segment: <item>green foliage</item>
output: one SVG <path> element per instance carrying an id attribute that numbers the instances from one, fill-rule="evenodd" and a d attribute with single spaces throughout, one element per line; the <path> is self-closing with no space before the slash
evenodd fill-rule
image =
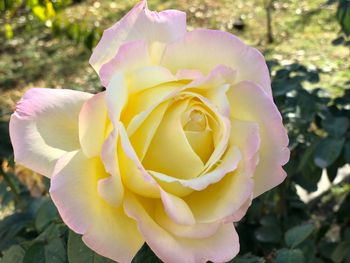
<path id="1" fill-rule="evenodd" d="M 35 243 L 27 249 L 23 259 L 23 263 L 62 263 L 67 262 L 66 257 L 66 249 L 63 242 L 60 238 L 56 238 L 51 240 L 50 239 L 48 243 Z"/>
<path id="2" fill-rule="evenodd" d="M 285 242 L 287 246 L 293 249 L 294 248 L 297 246 L 310 236 L 314 230 L 314 226 L 311 224 L 305 224 L 307 225 L 296 226 L 288 230 L 285 234 Z"/>
<path id="3" fill-rule="evenodd" d="M 320 198 L 306 205 L 302 202 L 296 192 L 295 186 L 299 185 L 309 192 L 317 191 L 317 184 L 320 180 L 323 168 L 327 168 L 328 177 L 333 181 L 339 168 L 348 162 L 350 134 L 349 123 L 350 90 L 345 90 L 343 95 L 338 97 L 330 97 L 320 88 L 307 90 L 304 86 L 308 83 L 318 83 L 320 79 L 318 70 L 310 70 L 299 64 L 292 64 L 283 68 L 274 61 L 269 61 L 273 75 L 272 83 L 275 102 L 282 113 L 285 124 L 289 131 L 291 155 L 291 160 L 285 167 L 288 173 L 287 180 L 277 188 L 267 193 L 255 200 L 244 219 L 239 223 L 238 227 L 241 243 L 241 256 L 232 262 L 258 262 L 254 256 L 263 257 L 266 262 L 345 262 L 350 259 L 348 245 L 349 236 L 350 204 L 349 184 L 339 185 L 339 196 L 333 196 L 331 192 L 326 195 L 329 201 L 321 202 Z M 340 227 L 342 234 L 335 242 L 330 240 L 329 236 L 333 229 Z"/>
<path id="4" fill-rule="evenodd" d="M 23 261 L 24 256 L 25 252 L 23 248 L 21 246 L 17 245 L 13 245 L 3 253 L 3 257 L 0 262 L 3 263 L 22 263 Z"/>
<path id="5" fill-rule="evenodd" d="M 163 262 L 156 257 L 156 256 L 148 246 L 146 243 L 145 243 L 137 253 L 132 261 L 132 263 L 161 263 Z"/>
<path id="6" fill-rule="evenodd" d="M 81 236 L 69 230 L 68 245 L 67 243 L 68 261 L 71 263 L 78 263 L 82 262 L 91 263 L 112 263 L 113 261 L 103 257 L 95 253 L 86 246 L 83 242 Z"/>
<path id="7" fill-rule="evenodd" d="M 341 32 L 339 33 L 337 38 L 333 40 L 332 44 L 337 46 L 339 45 L 350 46 L 350 1 L 348 0 L 338 0 L 338 6 L 337 10 L 336 17 L 341 29 Z"/>
<path id="8" fill-rule="evenodd" d="M 341 26 L 343 32 L 348 36 L 350 35 L 350 1 L 348 0 L 339 0 L 339 5 L 337 13 L 337 17 L 338 21 Z"/>
<path id="9" fill-rule="evenodd" d="M 273 261 L 273 263 L 304 263 L 305 261 L 303 252 L 299 249 L 280 249 L 282 250 L 278 250 L 277 253 L 276 257 Z"/>
<path id="10" fill-rule="evenodd" d="M 18 13 L 22 15 L 18 19 L 24 19 L 28 21 L 32 20 L 32 16 L 41 23 L 42 23 L 49 28 L 54 36 L 65 36 L 77 43 L 81 43 L 91 50 L 97 43 L 101 35 L 101 31 L 97 28 L 88 28 L 82 23 L 74 22 L 70 22 L 62 16 L 61 12 L 64 8 L 73 4 L 73 0 L 27 0 L 23 1 L 15 0 L 0 0 L 0 16 L 4 16 L 5 20 L 3 31 L 7 40 L 12 39 L 15 33 L 14 28 L 16 25 L 11 24 L 15 19 Z M 32 26 L 28 25 L 27 29 L 30 30 Z"/>

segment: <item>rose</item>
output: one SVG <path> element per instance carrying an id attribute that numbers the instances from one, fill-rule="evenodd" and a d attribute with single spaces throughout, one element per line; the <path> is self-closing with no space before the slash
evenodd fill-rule
<path id="1" fill-rule="evenodd" d="M 186 32 L 185 14 L 174 9 L 159 13 L 148 11 L 146 1 L 142 1 L 114 26 L 105 31 L 89 62 L 99 74 L 106 91 L 95 95 L 71 90 L 31 89 L 23 96 L 10 120 L 10 130 L 16 161 L 51 178 L 50 194 L 64 222 L 73 230 L 82 235 L 85 243 L 100 254 L 120 262 L 130 262 L 145 241 L 160 259 L 166 262 L 222 262 L 232 259 L 239 251 L 239 241 L 232 222 L 238 222 L 246 212 L 253 198 L 281 183 L 286 175 L 282 168 L 289 158 L 288 139 L 279 113 L 272 99 L 268 69 L 262 55 L 256 50 L 247 46 L 234 36 L 225 32 L 204 29 Z"/>

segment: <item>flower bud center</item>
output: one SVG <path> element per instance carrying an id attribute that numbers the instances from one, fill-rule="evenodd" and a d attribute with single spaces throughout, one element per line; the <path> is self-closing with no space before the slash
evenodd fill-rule
<path id="1" fill-rule="evenodd" d="M 206 129 L 207 125 L 207 119 L 206 117 L 201 111 L 197 110 L 193 110 L 190 114 L 186 123 L 184 126 L 184 130 L 187 131 L 196 131 L 198 132 L 203 131 Z"/>

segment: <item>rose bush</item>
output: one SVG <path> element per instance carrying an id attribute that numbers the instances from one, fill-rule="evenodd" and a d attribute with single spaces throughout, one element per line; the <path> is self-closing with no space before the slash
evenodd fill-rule
<path id="1" fill-rule="evenodd" d="M 226 32 L 202 29 L 186 33 L 186 17 L 184 12 L 169 10 L 158 13 L 147 10 L 147 1 L 142 1 L 115 25 L 105 31 L 90 60 L 91 64 L 98 73 L 106 91 L 95 95 L 71 90 L 30 89 L 18 104 L 10 122 L 10 133 L 16 161 L 51 179 L 50 194 L 64 222 L 75 232 L 83 235 L 84 242 L 95 251 L 118 262 L 130 262 L 145 241 L 164 262 L 223 262 L 231 259 L 239 252 L 239 240 L 233 224 L 241 219 L 250 205 L 253 198 L 281 183 L 286 175 L 282 167 L 289 159 L 288 140 L 280 115 L 272 99 L 269 74 L 264 58 L 256 49 L 247 46 L 236 37 Z"/>

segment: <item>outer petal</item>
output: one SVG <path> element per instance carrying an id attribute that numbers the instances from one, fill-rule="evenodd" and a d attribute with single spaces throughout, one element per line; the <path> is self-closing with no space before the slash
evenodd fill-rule
<path id="1" fill-rule="evenodd" d="M 80 112 L 79 117 L 79 135 L 81 147 L 85 155 L 90 157 L 94 157 L 100 154 L 103 142 L 106 136 L 107 116 L 107 110 L 105 98 L 105 92 L 100 92 L 102 93 L 97 94 L 89 100 L 85 102 Z"/>
<path id="2" fill-rule="evenodd" d="M 108 257 L 119 262 L 130 262 L 144 242 L 137 229 L 135 222 L 126 216 L 121 206 L 116 208 L 110 206 L 97 194 L 97 184 L 98 180 L 106 177 L 107 175 L 99 158 L 87 159 L 81 151 L 74 151 L 66 154 L 58 161 L 52 178 L 50 192 L 52 198 L 64 222 L 72 229 L 76 232 L 83 235 L 84 242 L 91 248 L 101 255 Z"/>
<path id="3" fill-rule="evenodd" d="M 199 29 L 187 33 L 184 37 L 172 43 L 167 46 L 161 61 L 161 65 L 167 67 L 174 73 L 181 69 L 199 69 L 206 75 L 210 70 L 221 64 L 232 68 L 237 71 L 237 81 L 250 80 L 262 86 L 265 92 L 271 96 L 271 89 L 269 73 L 265 60 L 259 51 L 246 45 L 240 40 L 232 34 L 226 32 L 213 30 Z"/>
<path id="4" fill-rule="evenodd" d="M 257 196 L 281 183 L 285 179 L 286 174 L 282 167 L 289 159 L 288 141 L 288 137 L 283 125 L 281 116 L 277 108 L 271 99 L 259 86 L 252 82 L 244 81 L 232 87 L 228 92 L 229 100 L 232 108 L 231 117 L 240 120 L 252 121 L 258 123 L 260 132 L 261 144 L 259 152 L 259 163 L 254 175 L 254 196 Z"/>
<path id="5" fill-rule="evenodd" d="M 124 207 L 127 214 L 138 222 L 138 227 L 145 239 L 147 243 L 160 259 L 168 263 L 175 263 L 179 262 L 188 263 L 197 263 L 210 261 L 217 262 L 226 262 L 232 259 L 239 252 L 239 245 L 238 236 L 232 224 L 226 224 L 221 226 L 215 234 L 206 238 L 197 239 L 183 238 L 177 237 L 171 234 L 157 224 L 149 214 L 145 210 L 141 203 L 132 196 L 129 196 L 126 200 Z"/>
<path id="6" fill-rule="evenodd" d="M 232 215 L 228 217 L 223 221 L 229 223 L 232 222 L 237 222 L 241 220 L 245 215 L 252 202 L 252 198 L 249 198 L 240 208 L 239 210 L 238 210 Z"/>
<path id="7" fill-rule="evenodd" d="M 58 158 L 68 151 L 79 149 L 78 119 L 81 108 L 84 102 L 90 98 L 92 94 L 71 90 L 45 89 L 32 89 L 26 92 L 21 101 L 17 104 L 16 111 L 11 117 L 10 124 L 10 134 L 16 162 L 20 163 L 33 170 L 46 176 L 50 177 L 54 166 Z"/>
<path id="8" fill-rule="evenodd" d="M 125 16 L 117 23 L 105 31 L 100 41 L 94 51 L 90 59 L 90 63 L 98 73 L 103 64 L 112 59 L 117 53 L 121 45 L 134 40 L 144 40 L 150 45 L 157 42 L 166 43 L 173 41 L 186 33 L 186 14 L 176 10 L 168 10 L 158 13 L 149 11 L 147 7 L 147 0 L 143 0 L 138 4 Z"/>
<path id="9" fill-rule="evenodd" d="M 123 45 L 119 48 L 118 52 L 115 57 L 114 57 L 108 62 L 102 66 L 99 73 L 101 80 L 103 86 L 107 87 L 111 79 L 116 72 L 121 70 L 127 72 L 132 71 L 138 68 L 146 67 L 151 65 L 151 59 L 149 56 L 147 43 L 143 40 L 138 40 L 140 41 L 135 41 L 127 43 Z"/>
<path id="10" fill-rule="evenodd" d="M 139 69 L 129 74 L 122 72 L 117 72 L 111 80 L 107 88 L 106 95 L 106 99 L 109 117 L 114 125 L 120 120 L 122 110 L 126 111 L 124 112 L 122 120 L 125 125 L 127 123 L 139 113 L 152 105 L 155 107 L 161 102 L 158 96 L 165 96 L 165 94 L 169 94 L 176 86 L 165 85 L 165 91 L 161 88 L 147 90 L 147 89 L 175 79 L 167 69 L 157 66 L 152 66 Z M 155 95 L 158 99 L 153 99 Z M 163 90 L 163 92 L 158 92 L 159 90 Z M 140 91 L 142 95 L 140 97 Z M 161 95 L 160 93 L 166 93 Z"/>

